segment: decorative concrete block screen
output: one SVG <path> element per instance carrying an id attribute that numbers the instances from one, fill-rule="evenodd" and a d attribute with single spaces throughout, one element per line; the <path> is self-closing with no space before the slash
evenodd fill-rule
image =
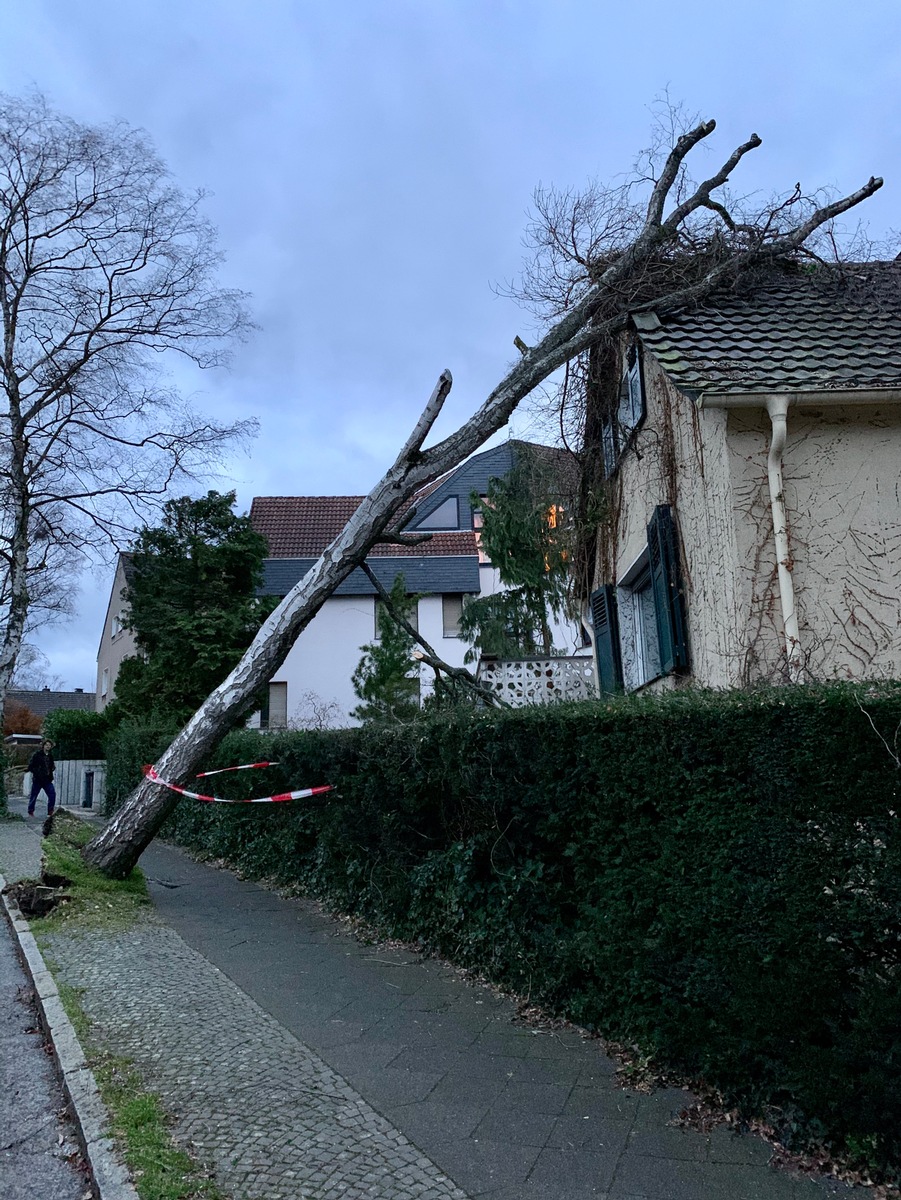
<path id="1" fill-rule="evenodd" d="M 596 698 L 597 690 L 593 658 L 586 656 L 533 657 L 521 660 L 481 661 L 476 675 L 482 684 L 498 692 L 507 702 L 515 707 L 566 700 L 578 700 Z"/>

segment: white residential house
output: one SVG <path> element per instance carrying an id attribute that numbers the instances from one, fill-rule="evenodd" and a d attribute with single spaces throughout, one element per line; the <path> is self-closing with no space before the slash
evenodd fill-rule
<path id="1" fill-rule="evenodd" d="M 415 621 L 421 634 L 447 663 L 460 667 L 470 646 L 460 637 L 459 622 L 466 597 L 492 594 L 501 588 L 497 572 L 479 549 L 480 511 L 471 504 L 471 495 L 485 495 L 490 478 L 505 477 L 525 443 L 513 441 L 476 455 L 412 499 L 407 530 L 433 534 L 430 540 L 414 546 L 381 545 L 374 548 L 366 562 L 387 591 L 402 573 L 409 594 L 419 595 Z M 271 728 L 318 725 L 345 726 L 355 723 L 349 713 L 359 704 L 351 680 L 366 645 L 376 639 L 377 596 L 371 581 L 358 569 L 343 582 L 300 636 L 269 686 L 268 704 L 253 722 Z M 255 530 L 266 538 L 270 554 L 264 565 L 263 594 L 282 597 L 307 573 L 362 501 L 362 496 L 255 497 L 249 514 Z M 594 692 L 594 672 L 589 635 L 580 623 L 561 621 L 554 624 L 554 645 L 560 662 L 519 664 L 504 677 L 492 663 L 491 680 L 515 702 L 558 695 L 545 674 L 552 670 L 572 695 L 588 695 Z M 121 555 L 98 654 L 98 710 L 114 696 L 117 671 L 124 657 L 135 652 L 133 636 L 122 625 L 129 558 Z M 421 698 L 428 696 L 434 675 L 425 665 L 421 669 Z M 566 666 L 565 657 L 580 656 L 576 669 Z M 539 452 L 551 455 L 559 452 L 540 446 Z"/>

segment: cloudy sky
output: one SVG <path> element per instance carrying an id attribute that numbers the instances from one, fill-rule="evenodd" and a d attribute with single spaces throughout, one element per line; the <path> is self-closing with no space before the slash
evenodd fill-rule
<path id="1" fill-rule="evenodd" d="M 846 193 L 880 173 L 887 186 L 865 206 L 874 236 L 901 226 L 899 87 L 901 76 L 901 6 L 894 0 L 865 0 L 851 9 L 840 0 L 685 0 L 679 5 L 659 0 L 343 0 L 178 0 L 31 0 L 0 11 L 0 90 L 15 93 L 38 87 L 61 111 L 90 124 L 120 118 L 147 130 L 181 186 L 208 188 L 207 213 L 218 226 L 226 259 L 222 282 L 249 291 L 257 332 L 237 353 L 229 372 L 175 376 L 199 407 L 228 418 L 255 414 L 261 432 L 249 455 L 236 456 L 218 487 L 236 486 L 243 510 L 254 495 L 366 492 L 388 465 L 444 367 L 451 367 L 456 383 L 438 433 L 447 432 L 478 404 L 515 356 L 512 339 L 531 332 L 531 318 L 496 290 L 519 274 L 530 199 L 537 184 L 579 187 L 591 176 L 606 180 L 626 171 L 649 136 L 654 101 L 664 93 L 718 123 L 710 163 L 757 131 L 764 143 L 742 166 L 740 191 L 833 185 Z M 64 629 L 42 631 L 39 640 L 64 686 L 90 688 L 112 571 L 102 568 L 82 580 L 78 619 Z M 533 432 L 524 415 L 513 426 L 520 436 Z"/>

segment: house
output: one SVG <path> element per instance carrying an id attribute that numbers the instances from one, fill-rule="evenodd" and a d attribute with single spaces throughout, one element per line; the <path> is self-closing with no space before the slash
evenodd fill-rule
<path id="1" fill-rule="evenodd" d="M 502 588 L 498 572 L 479 547 L 480 510 L 472 505 L 471 496 L 487 494 L 489 479 L 505 477 L 525 450 L 552 460 L 568 458 L 561 451 L 514 440 L 474 456 L 414 496 L 406 513 L 406 531 L 431 534 L 430 539 L 416 545 L 377 544 L 366 562 L 386 591 L 402 573 L 408 593 L 420 597 L 412 621 L 442 659 L 453 666 L 462 666 L 469 646 L 460 636 L 459 624 L 465 597 L 493 594 Z M 349 725 L 354 722 L 350 715 L 357 702 L 351 679 L 366 646 L 377 638 L 378 597 L 371 582 L 359 568 L 343 581 L 296 642 L 268 687 L 268 701 L 252 721 L 264 727 Z M 283 597 L 307 573 L 363 500 L 362 496 L 255 497 L 249 513 L 254 529 L 266 538 L 270 556 L 265 560 L 262 594 Z M 123 554 L 119 559 L 98 652 L 97 705 L 99 711 L 114 697 L 116 677 L 123 658 L 136 652 L 133 635 L 123 624 L 131 556 Z M 581 654 L 590 665 L 590 640 L 580 622 L 558 621 L 553 624 L 554 648 L 561 655 Z M 432 670 L 422 667 L 420 695 L 423 700 L 432 688 Z"/>
<path id="2" fill-rule="evenodd" d="M 94 695 L 79 688 L 69 691 L 56 691 L 45 687 L 41 689 L 9 689 L 6 694 L 8 700 L 17 702 L 43 721 L 49 712 L 59 709 L 71 710 L 94 711 L 95 707 Z"/>
<path id="3" fill-rule="evenodd" d="M 118 559 L 98 649 L 95 708 L 100 713 L 113 698 L 115 693 L 115 681 L 122 662 L 127 657 L 135 655 L 137 651 L 133 634 L 124 625 L 126 605 L 126 588 L 132 572 L 132 555 L 120 552 Z"/>
<path id="4" fill-rule="evenodd" d="M 601 689 L 671 688 L 685 683 L 718 688 L 782 681 L 895 678 L 901 675 L 901 262 L 848 266 L 784 267 L 751 284 L 714 295 L 695 307 L 671 314 L 636 313 L 630 332 L 612 354 L 599 351 L 591 397 L 598 430 L 598 464 L 608 502 L 598 534 L 593 594 L 590 599 Z"/>
<path id="5" fill-rule="evenodd" d="M 404 527 L 407 532 L 430 532 L 431 539 L 415 546 L 383 544 L 374 547 L 366 562 L 386 591 L 399 573 L 403 575 L 408 593 L 419 597 L 413 623 L 442 659 L 453 666 L 462 666 L 469 646 L 460 636 L 459 623 L 466 597 L 492 594 L 502 589 L 498 572 L 479 547 L 480 510 L 472 505 L 471 496 L 486 494 L 490 479 L 505 477 L 524 450 L 545 455 L 562 454 L 550 448 L 512 441 L 475 456 L 413 497 Z M 378 599 L 372 582 L 358 569 L 344 581 L 297 640 L 269 688 L 269 709 L 260 714 L 262 724 L 346 725 L 357 702 L 351 678 L 360 661 L 363 647 L 377 638 Z M 364 497 L 257 497 L 249 513 L 255 530 L 267 538 L 270 556 L 265 562 L 263 592 L 282 597 L 303 577 L 353 513 Z M 554 648 L 562 655 L 591 654 L 579 622 L 554 622 Z M 432 689 L 433 671 L 422 667 L 420 693 L 423 701 Z"/>

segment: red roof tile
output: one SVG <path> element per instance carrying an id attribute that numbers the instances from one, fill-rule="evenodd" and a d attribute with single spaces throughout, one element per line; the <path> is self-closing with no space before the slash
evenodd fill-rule
<path id="1" fill-rule="evenodd" d="M 298 497 L 255 497 L 251 503 L 250 517 L 253 528 L 267 539 L 270 556 L 274 558 L 317 558 L 341 531 L 364 498 L 356 496 L 304 496 Z M 374 556 L 474 555 L 477 551 L 472 531 L 436 532 L 431 539 L 413 546 L 401 546 L 385 543 L 377 545 L 370 553 Z"/>

